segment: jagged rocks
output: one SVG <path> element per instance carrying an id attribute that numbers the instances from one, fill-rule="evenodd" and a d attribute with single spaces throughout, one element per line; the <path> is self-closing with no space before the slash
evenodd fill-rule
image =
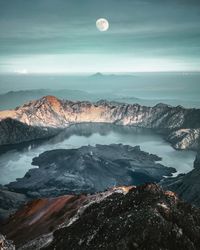
<path id="1" fill-rule="evenodd" d="M 180 201 L 174 193 L 170 192 L 164 192 L 161 188 L 154 184 L 150 184 L 130 190 L 126 195 L 116 193 L 108 197 L 101 202 L 90 205 L 79 218 L 69 226 L 56 230 L 53 235 L 53 241 L 46 249 L 50 250 L 54 249 L 59 250 L 63 249 L 70 250 L 80 250 L 107 249 L 128 250 L 132 249 L 145 250 L 173 250 L 177 249 L 198 250 L 200 245 L 200 211 Z"/>
<path id="2" fill-rule="evenodd" d="M 40 199 L 27 204 L 26 206 L 11 217 L 7 223 L 2 227 L 6 235 L 16 243 L 19 249 L 34 250 L 44 249 L 47 250 L 91 250 L 95 249 L 108 250 L 130 250 L 134 249 L 141 250 L 173 250 L 177 249 L 190 250 L 199 250 L 200 242 L 200 210 L 180 200 L 175 193 L 169 191 L 165 191 L 156 184 L 147 184 L 139 187 L 126 187 L 116 188 L 105 192 L 92 195 L 82 196 L 64 196 L 51 199 Z"/>
<path id="3" fill-rule="evenodd" d="M 21 247 L 21 249 L 32 249 L 34 250 L 39 249 L 39 246 L 44 245 L 48 242 L 53 239 L 52 232 L 59 228 L 64 227 L 72 223 L 81 216 L 84 210 L 91 204 L 96 202 L 100 202 L 104 199 L 110 195 L 114 193 L 121 193 L 126 194 L 132 187 L 117 187 L 101 193 L 97 193 L 92 195 L 67 195 L 61 196 L 54 198 L 46 198 L 38 199 L 31 201 L 10 217 L 0 225 L 2 231 L 8 238 L 12 239 L 17 247 Z"/>

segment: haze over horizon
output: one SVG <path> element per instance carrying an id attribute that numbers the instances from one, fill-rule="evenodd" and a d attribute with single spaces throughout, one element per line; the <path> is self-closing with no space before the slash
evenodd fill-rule
<path id="1" fill-rule="evenodd" d="M 105 0 L 101 1 L 93 0 L 78 1 L 50 0 L 37 0 L 33 1 L 21 0 L 0 0 L 0 73 L 17 73 L 21 74 L 34 73 L 61 73 L 124 72 L 157 72 L 180 71 L 186 72 L 193 71 L 200 71 L 200 1 L 196 0 L 187 1 L 183 0 L 166 1 L 150 0 Z M 110 25 L 109 31 L 104 32 L 98 31 L 95 24 L 96 20 L 101 17 L 107 18 Z"/>

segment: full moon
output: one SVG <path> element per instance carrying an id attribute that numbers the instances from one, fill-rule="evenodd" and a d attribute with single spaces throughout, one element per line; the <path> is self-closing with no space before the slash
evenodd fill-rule
<path id="1" fill-rule="evenodd" d="M 105 19 L 105 18 L 101 18 L 96 21 L 96 26 L 99 31 L 104 32 L 102 31 L 107 31 L 109 28 L 109 24 L 108 20 Z"/>

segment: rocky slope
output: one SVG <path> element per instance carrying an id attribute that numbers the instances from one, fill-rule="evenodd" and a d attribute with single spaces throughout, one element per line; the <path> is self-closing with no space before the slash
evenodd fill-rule
<path id="1" fill-rule="evenodd" d="M 165 167 L 156 161 L 162 160 L 155 155 L 150 154 L 140 150 L 139 146 L 133 147 L 120 144 L 112 144 L 108 145 L 84 146 L 77 149 L 63 149 L 48 151 L 33 159 L 33 165 L 39 166 L 40 168 L 30 169 L 23 178 L 19 178 L 16 182 L 13 182 L 6 186 L 11 190 L 24 193 L 32 197 L 47 197 L 56 196 L 64 194 L 76 193 L 90 193 L 102 191 L 110 187 L 125 185 L 138 185 L 147 182 L 158 182 L 165 176 L 170 176 L 176 169 Z"/>
<path id="2" fill-rule="evenodd" d="M 116 187 L 101 193 L 97 193 L 93 195 L 66 195 L 54 198 L 45 198 L 34 200 L 28 203 L 21 209 L 10 217 L 7 221 L 5 221 L 0 224 L 2 232 L 7 235 L 8 238 L 13 240 L 17 247 L 21 246 L 24 249 L 37 249 L 38 245 L 42 242 L 46 245 L 46 240 L 52 239 L 52 232 L 59 228 L 64 227 L 69 224 L 73 223 L 83 212 L 88 206 L 94 203 L 98 203 L 107 197 L 115 193 L 121 193 L 126 194 L 132 187 Z"/>
<path id="3" fill-rule="evenodd" d="M 125 249 L 159 250 L 190 249 L 199 249 L 200 243 L 200 211 L 180 201 L 174 193 L 169 192 L 165 192 L 156 185 L 146 185 L 129 191 L 127 195 L 119 194 L 114 194 L 105 199 L 100 203 L 95 203 L 88 207 L 80 217 L 75 222 L 68 226 L 55 231 L 53 235 L 53 242 L 45 248 L 49 250 L 54 249 L 71 249 L 75 250 L 82 249 Z"/>
<path id="4" fill-rule="evenodd" d="M 34 200 L 28 203 L 21 209 L 10 217 L 8 220 L 1 223 L 1 232 L 7 235 L 7 237 L 13 240 L 17 246 L 22 245 L 40 236 L 41 235 L 49 233 L 56 229 L 56 227 L 60 225 L 65 222 L 69 221 L 77 212 L 80 207 L 89 202 L 89 197 L 83 195 L 77 196 L 70 195 L 67 195 L 54 198 L 46 198 Z"/>
<path id="5" fill-rule="evenodd" d="M 180 149 L 182 150 L 187 149 L 196 150 L 199 148 L 200 142 L 200 128 L 198 129 L 180 129 L 170 133 L 167 137 L 166 139 L 172 144 L 175 149 Z"/>
<path id="6" fill-rule="evenodd" d="M 172 250 L 176 249 L 199 250 L 200 242 L 200 210 L 189 205 L 183 202 L 173 193 L 169 191 L 165 191 L 155 184 L 149 184 L 137 187 L 123 187 L 92 195 L 84 196 L 64 196 L 52 199 L 40 199 L 27 204 L 23 209 L 19 211 L 8 220 L 7 224 L 1 225 L 5 234 L 17 244 L 17 248 L 22 250 L 53 249 L 79 250 L 108 249 L 116 249 L 161 250 Z"/>
<path id="7" fill-rule="evenodd" d="M 180 134 L 181 132 L 182 143 L 182 148 L 190 147 L 190 145 L 195 148 L 199 141 L 200 115 L 200 109 L 185 109 L 179 106 L 177 107 L 173 107 L 163 104 L 159 104 L 153 107 L 147 107 L 136 104 L 126 104 L 113 102 L 101 101 L 95 103 L 85 102 L 87 101 L 80 102 L 64 101 L 52 96 L 47 96 L 38 100 L 30 102 L 14 110 L 2 111 L 0 113 L 0 122 L 7 118 L 11 118 L 19 121 L 29 126 L 59 128 L 66 128 L 70 123 L 93 122 L 99 122 L 114 123 L 124 125 L 131 125 L 162 130 L 165 130 L 168 140 L 172 140 L 177 147 L 175 137 L 177 132 L 178 142 L 180 139 Z M 192 129 L 193 133 L 182 133 L 182 129 Z M 6 139 L 0 144 L 7 144 Z M 7 136 L 7 131 L 5 131 L 3 136 Z M 194 140 L 189 144 L 188 140 Z M 188 138 L 184 141 L 184 137 Z M 186 140 L 187 145 L 184 144 Z M 173 132 L 172 136 L 169 135 Z"/>
<path id="8" fill-rule="evenodd" d="M 188 173 L 180 175 L 174 178 L 168 178 L 162 181 L 161 183 L 164 188 L 169 189 L 179 194 L 180 197 L 185 200 L 197 206 L 200 206 L 200 152 L 199 152 L 196 157 L 194 164 L 194 169 Z"/>
<path id="9" fill-rule="evenodd" d="M 44 138 L 48 138 L 57 134 L 60 132 L 60 129 L 51 128 L 47 127 L 42 127 L 30 126 L 17 120 L 11 119 L 12 118 L 7 118 L 1 121 L 0 122 L 0 145 L 13 144 L 29 141 Z"/>
<path id="10" fill-rule="evenodd" d="M 28 199 L 24 194 L 16 193 L 17 192 L 12 192 L 2 187 L 0 187 L 0 221 L 6 218 L 11 214 L 15 212 L 16 212 L 17 208 L 18 210 L 20 206 L 24 205 L 24 204 Z"/>

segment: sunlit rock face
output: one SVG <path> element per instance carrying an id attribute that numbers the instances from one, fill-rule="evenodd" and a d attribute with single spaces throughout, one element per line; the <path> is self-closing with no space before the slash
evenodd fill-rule
<path id="1" fill-rule="evenodd" d="M 14 110 L 4 111 L 0 111 L 0 121 L 2 122 L 7 118 L 11 118 L 19 121 L 27 125 L 37 127 L 54 128 L 58 128 L 60 129 L 68 127 L 70 124 L 86 122 L 96 122 L 113 123 L 123 125 L 129 125 L 162 130 L 166 130 L 168 135 L 170 135 L 169 140 L 173 141 L 175 147 L 186 148 L 190 147 L 191 144 L 195 148 L 197 138 L 199 138 L 200 118 L 200 109 L 185 109 L 179 106 L 177 107 L 173 107 L 163 104 L 159 104 L 153 107 L 147 107 L 136 104 L 135 105 L 104 101 L 100 101 L 93 103 L 84 101 L 80 102 L 76 102 L 60 100 L 53 96 L 47 96 L 38 100 L 30 102 Z M 180 141 L 180 129 L 191 129 L 184 141 L 177 144 L 176 137 L 178 141 Z M 176 132 L 172 134 L 172 136 L 170 132 Z"/>
<path id="2" fill-rule="evenodd" d="M 174 148 L 179 149 L 183 149 L 181 150 L 188 149 L 197 149 L 200 142 L 200 129 L 180 129 L 178 130 L 173 132 L 168 136 L 167 140 L 171 142 L 174 147 Z"/>

